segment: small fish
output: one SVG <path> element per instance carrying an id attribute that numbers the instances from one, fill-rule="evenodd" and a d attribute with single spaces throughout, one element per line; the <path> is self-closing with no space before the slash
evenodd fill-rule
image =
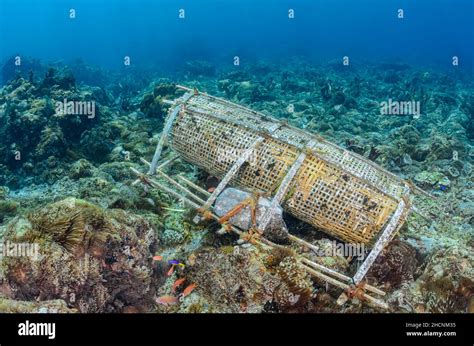
<path id="1" fill-rule="evenodd" d="M 194 289 L 197 285 L 194 283 L 190 285 L 185 288 L 182 294 L 182 296 L 183 298 L 190 294 Z"/>
<path id="2" fill-rule="evenodd" d="M 185 278 L 181 278 L 181 279 L 176 280 L 173 285 L 172 287 L 172 291 L 175 292 L 178 287 L 185 281 Z"/>
<path id="3" fill-rule="evenodd" d="M 176 304 L 178 301 L 178 297 L 176 297 L 168 295 L 165 295 L 160 297 L 155 300 L 157 304 L 159 304 L 167 306 Z"/>
<path id="4" fill-rule="evenodd" d="M 153 261 L 160 261 L 164 258 L 163 257 L 159 255 L 155 255 L 154 257 L 153 255 Z"/>
<path id="5" fill-rule="evenodd" d="M 173 264 L 167 273 L 167 276 L 171 276 L 173 274 L 175 265 Z"/>
<path id="6" fill-rule="evenodd" d="M 211 193 L 215 191 L 216 187 L 211 187 L 206 190 Z"/>
<path id="7" fill-rule="evenodd" d="M 172 265 L 178 265 L 180 262 L 177 260 L 169 260 L 168 263 Z"/>

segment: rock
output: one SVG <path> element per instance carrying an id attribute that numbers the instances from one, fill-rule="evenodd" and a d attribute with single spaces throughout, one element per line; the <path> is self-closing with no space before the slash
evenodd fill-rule
<path id="1" fill-rule="evenodd" d="M 403 153 L 402 160 L 402 165 L 411 165 L 413 162 L 409 154 L 405 153 L 404 155 Z"/>
<path id="2" fill-rule="evenodd" d="M 247 199 L 253 197 L 250 193 L 233 188 L 227 188 L 217 197 L 215 204 L 215 212 L 219 217 L 223 216 L 240 203 Z M 288 238 L 288 230 L 282 218 L 282 208 L 278 206 L 274 215 L 264 232 L 265 236 L 272 240 L 277 240 L 281 241 Z M 230 222 L 236 226 L 244 230 L 248 230 L 252 227 L 251 220 L 250 207 L 246 207 L 240 212 L 231 218 Z M 258 201 L 258 205 L 256 215 L 258 225 L 270 205 L 270 201 L 268 199 L 260 197 Z"/>

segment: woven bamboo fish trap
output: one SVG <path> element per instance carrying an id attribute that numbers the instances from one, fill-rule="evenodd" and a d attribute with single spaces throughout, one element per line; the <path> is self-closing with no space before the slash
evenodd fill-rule
<path id="1" fill-rule="evenodd" d="M 309 273 L 321 280 L 348 291 L 351 285 L 361 285 L 365 275 L 380 253 L 404 223 L 411 209 L 409 184 L 363 157 L 340 147 L 318 136 L 293 127 L 275 118 L 228 101 L 182 86 L 176 86 L 185 91 L 184 95 L 172 101 L 165 101 L 172 106 L 151 163 L 142 159 L 149 167 L 147 175 L 130 168 L 145 185 L 160 189 L 201 211 L 208 210 L 214 221 L 219 219 L 213 211 L 213 205 L 220 193 L 230 184 L 270 197 L 270 205 L 258 222 L 257 229 L 263 232 L 279 206 L 301 220 L 338 239 L 348 243 L 362 244 L 372 249 L 353 277 L 348 277 L 301 256 L 299 264 Z M 220 183 L 211 194 L 178 174 L 178 182 L 163 172 L 164 168 L 178 157 L 159 163 L 165 142 L 183 159 L 220 178 Z M 291 234 L 289 240 L 316 251 L 315 246 Z M 387 304 L 367 294 L 366 298 L 373 305 L 387 309 Z M 152 178 L 157 173 L 172 185 L 171 189 Z M 381 296 L 386 293 L 368 284 L 366 290 Z M 279 246 L 262 237 L 260 242 L 271 247 Z M 232 225 L 232 232 L 242 235 L 243 231 Z"/>
<path id="2" fill-rule="evenodd" d="M 171 147 L 185 159 L 215 176 L 223 178 L 236 162 L 249 148 L 253 148 L 252 154 L 232 178 L 232 184 L 274 196 L 282 189 L 279 203 L 287 212 L 304 221 L 343 241 L 373 245 L 378 235 L 396 213 L 400 202 L 407 193 L 407 187 L 399 178 L 357 154 L 343 149 L 314 135 L 290 126 L 266 115 L 206 94 L 200 93 L 188 98 L 172 123 L 168 141 Z M 404 223 L 406 213 L 402 213 L 396 224 L 397 229 Z M 290 173 L 291 179 L 285 181 Z M 406 204 L 403 211 L 409 208 Z"/>

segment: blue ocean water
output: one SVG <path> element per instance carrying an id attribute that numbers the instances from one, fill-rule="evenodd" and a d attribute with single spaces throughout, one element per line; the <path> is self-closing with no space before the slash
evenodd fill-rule
<path id="1" fill-rule="evenodd" d="M 349 56 L 353 63 L 363 60 L 391 59 L 423 65 L 437 64 L 449 66 L 453 55 L 459 57 L 460 67 L 472 67 L 474 59 L 474 2 L 470 0 L 420 0 L 416 1 L 340 0 L 109 0 L 1 0 L 0 5 L 0 57 L 2 61 L 13 55 L 24 55 L 42 59 L 67 61 L 79 58 L 105 68 L 119 67 L 123 65 L 123 56 L 130 56 L 135 66 L 152 66 L 171 67 L 180 62 L 198 58 L 231 65 L 233 56 L 237 55 L 244 61 L 254 59 L 283 59 L 289 56 L 306 56 L 317 62 Z M 404 10 L 403 19 L 398 18 L 398 9 Z M 70 18 L 70 9 L 75 9 L 75 18 Z M 185 18 L 179 18 L 180 9 L 184 10 Z M 289 18 L 289 9 L 294 10 L 294 18 Z"/>

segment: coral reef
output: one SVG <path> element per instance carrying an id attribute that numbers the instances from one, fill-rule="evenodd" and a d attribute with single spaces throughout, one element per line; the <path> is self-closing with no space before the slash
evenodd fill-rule
<path id="1" fill-rule="evenodd" d="M 156 120 L 162 121 L 166 114 L 169 107 L 162 100 L 169 99 L 174 99 L 177 95 L 177 90 L 174 84 L 164 83 L 160 83 L 155 85 L 153 91 L 149 93 L 144 94 L 140 104 L 140 111 L 144 113 L 147 116 Z"/>
<path id="2" fill-rule="evenodd" d="M 401 286 L 401 288 L 391 293 L 389 301 L 395 311 L 414 312 L 429 312 L 440 313 L 467 312 L 472 313 L 472 302 L 474 295 L 474 281 L 472 248 L 468 249 L 456 246 L 443 247 L 436 250 L 427 258 L 423 267 L 421 275 L 413 282 L 408 282 Z"/>
<path id="3" fill-rule="evenodd" d="M 64 300 L 54 300 L 37 302 L 35 301 L 21 301 L 12 299 L 0 298 L 0 311 L 3 313 L 74 313 L 78 310 L 69 308 Z"/>

